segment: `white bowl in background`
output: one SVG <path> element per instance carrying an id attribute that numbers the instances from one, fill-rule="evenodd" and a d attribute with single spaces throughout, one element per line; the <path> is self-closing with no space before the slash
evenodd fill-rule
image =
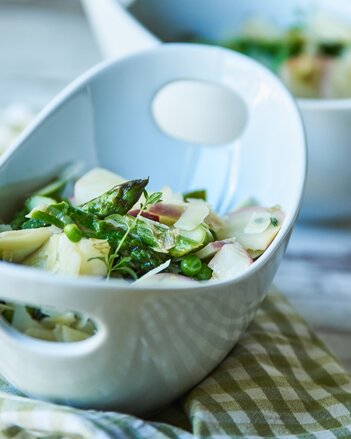
<path id="1" fill-rule="evenodd" d="M 135 0 L 130 10 L 145 26 L 161 39 L 175 41 L 181 36 L 188 34 L 196 34 L 212 39 L 221 39 L 225 36 L 229 37 L 251 17 L 266 17 L 281 26 L 288 26 L 296 23 L 296 18 L 302 13 L 306 18 L 322 10 L 327 16 L 351 23 L 351 5 L 350 0 L 178 0 Z M 301 213 L 302 219 L 318 221 L 351 217 L 351 99 L 341 99 L 329 100 L 297 99 L 302 113 L 307 133 L 309 165 L 304 202 Z M 284 141 L 281 146 L 284 154 Z"/>

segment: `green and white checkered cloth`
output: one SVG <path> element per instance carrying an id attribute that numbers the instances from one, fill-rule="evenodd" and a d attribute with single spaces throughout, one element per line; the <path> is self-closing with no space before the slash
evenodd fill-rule
<path id="1" fill-rule="evenodd" d="M 38 438 L 55 439 L 65 438 L 70 439 L 151 438 L 155 439 L 174 438 L 213 438 L 217 439 L 234 438 L 256 439 L 265 438 L 304 439 L 351 439 L 351 379 L 324 345 L 297 314 L 287 301 L 279 293 L 271 293 L 266 299 L 247 332 L 227 358 L 212 374 L 180 400 L 153 419 L 145 420 L 122 414 L 84 411 L 31 400 L 14 395 L 12 389 L 4 383 L 0 387 L 0 437 L 22 439 Z"/>

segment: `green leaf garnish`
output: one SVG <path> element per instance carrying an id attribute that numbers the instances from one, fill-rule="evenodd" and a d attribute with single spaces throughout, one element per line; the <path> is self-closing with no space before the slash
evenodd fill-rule
<path id="1" fill-rule="evenodd" d="M 277 227 L 279 224 L 279 222 L 277 218 L 273 217 L 271 217 L 270 220 L 272 226 Z"/>
<path id="2" fill-rule="evenodd" d="M 157 192 L 150 194 L 145 190 L 143 192 L 145 199 L 144 203 L 141 203 L 139 215 L 145 210 L 148 206 L 156 204 L 162 201 L 162 192 Z"/>
<path id="3" fill-rule="evenodd" d="M 183 194 L 183 197 L 184 201 L 188 201 L 190 199 L 199 199 L 205 201 L 207 201 L 207 194 L 206 190 L 195 190 L 197 191 L 188 192 Z"/>
<path id="4" fill-rule="evenodd" d="M 137 215 L 131 224 L 128 224 L 127 229 L 124 235 L 120 241 L 115 251 L 108 256 L 107 265 L 107 280 L 113 272 L 127 273 L 128 274 L 135 279 L 137 279 L 137 276 L 134 270 L 133 270 L 125 264 L 132 259 L 127 257 L 121 258 L 116 264 L 115 262 L 119 255 L 119 253 L 126 239 L 130 233 L 135 227 L 139 218 L 148 206 L 158 203 L 162 201 L 162 192 L 157 192 L 150 194 L 145 190 L 143 192 L 145 200 L 144 202 L 140 204 L 140 209 Z M 122 266 L 121 261 L 123 261 Z"/>

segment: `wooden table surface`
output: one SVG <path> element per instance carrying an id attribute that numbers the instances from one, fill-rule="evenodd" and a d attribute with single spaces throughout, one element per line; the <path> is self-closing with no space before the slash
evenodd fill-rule
<path id="1" fill-rule="evenodd" d="M 288 297 L 290 301 L 309 323 L 351 373 L 351 224 L 342 224 L 326 227 L 299 223 L 295 229 L 286 255 L 275 279 L 275 285 Z"/>
<path id="2" fill-rule="evenodd" d="M 101 57 L 82 11 L 77 0 L 0 0 L 0 107 L 16 100 L 27 102 L 39 108 L 43 105 L 70 81 L 86 69 L 99 61 Z M 351 371 L 351 223 L 326 227 L 299 224 L 295 230 L 286 256 L 276 277 L 275 283 L 323 339 L 345 366 Z"/>

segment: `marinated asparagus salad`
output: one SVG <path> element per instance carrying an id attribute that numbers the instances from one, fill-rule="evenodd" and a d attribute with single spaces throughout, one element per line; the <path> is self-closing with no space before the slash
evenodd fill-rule
<path id="1" fill-rule="evenodd" d="M 103 278 L 118 278 L 134 284 L 161 283 L 196 284 L 201 282 L 231 279 L 246 270 L 269 246 L 282 226 L 284 214 L 279 206 L 267 208 L 254 205 L 242 207 L 220 218 L 206 201 L 206 191 L 200 190 L 181 195 L 173 192 L 167 186 L 159 192 L 147 192 L 148 179 L 126 181 L 119 176 L 104 169 L 95 168 L 75 182 L 73 197 L 65 198 L 63 194 L 67 181 L 59 180 L 40 190 L 27 199 L 9 224 L 0 224 L 0 256 L 2 260 L 37 268 L 62 275 L 81 276 L 97 276 Z M 11 324 L 22 332 L 35 337 L 59 341 L 74 341 L 83 339 L 93 334 L 93 324 L 85 318 L 74 313 L 65 313 L 44 309 L 38 309 L 0 302 L 0 311 Z"/>
<path id="2" fill-rule="evenodd" d="M 323 14 L 316 14 L 311 18 L 288 28 L 282 29 L 269 20 L 253 17 L 246 22 L 233 37 L 217 41 L 194 37 L 190 38 L 193 41 L 219 45 L 245 54 L 264 64 L 279 76 L 295 96 L 303 98 L 351 98 L 351 25 L 328 17 Z"/>

